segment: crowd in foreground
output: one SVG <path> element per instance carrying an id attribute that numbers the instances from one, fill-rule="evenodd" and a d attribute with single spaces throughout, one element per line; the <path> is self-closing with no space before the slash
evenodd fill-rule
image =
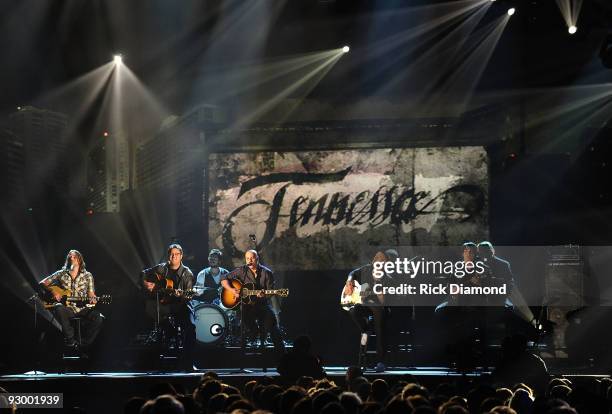
<path id="1" fill-rule="evenodd" d="M 346 386 L 340 387 L 334 381 L 302 376 L 293 385 L 283 384 L 281 377 L 263 377 L 247 382 L 240 389 L 226 383 L 214 372 L 205 373 L 194 390 L 186 390 L 168 383 L 160 383 L 150 388 L 148 396 L 135 396 L 126 401 L 122 411 L 126 414 L 212 414 L 216 413 L 247 414 L 251 413 L 260 414 L 398 414 L 402 413 L 423 414 L 465 414 L 469 413 L 518 414 L 612 413 L 612 379 L 590 379 L 588 386 L 575 384 L 564 378 L 552 378 L 541 393 L 525 383 L 517 383 L 507 387 L 494 387 L 481 380 L 479 384 L 473 383 L 468 387 L 450 382 L 441 382 L 432 389 L 428 389 L 413 378 L 400 379 L 392 385 L 382 378 L 370 380 L 362 376 L 360 370 L 355 367 L 349 370 L 345 378 Z M 67 411 L 76 414 L 83 414 L 85 410 L 75 407 Z M 19 410 L 3 408 L 2 412 L 14 412 Z"/>
<path id="2" fill-rule="evenodd" d="M 213 414 L 217 413 L 240 414 L 398 414 L 402 413 L 423 414 L 560 414 L 569 413 L 592 414 L 612 414 L 612 378 L 583 377 L 576 384 L 567 379 L 550 377 L 542 361 L 523 347 L 523 341 L 513 341 L 505 343 L 505 357 L 491 375 L 472 377 L 449 377 L 449 381 L 429 382 L 427 387 L 410 375 L 371 379 L 366 378 L 359 367 L 349 367 L 345 377 L 333 381 L 327 377 L 317 358 L 311 354 L 309 341 L 305 338 L 296 340 L 297 346 L 283 357 L 278 367 L 279 376 L 265 376 L 247 382 L 239 388 L 224 382 L 215 372 L 205 373 L 193 390 L 182 389 L 179 385 L 160 383 L 151 388 L 147 396 L 135 396 L 126 401 L 123 408 L 124 414 Z M 0 388 L 0 406 L 3 412 L 14 412 L 3 399 Z M 76 414 L 84 414 L 85 410 L 74 407 L 69 412 Z"/>
<path id="3" fill-rule="evenodd" d="M 358 369 L 353 369 L 346 375 L 347 387 L 340 387 L 328 379 L 315 380 L 311 377 L 300 377 L 294 385 L 286 386 L 280 385 L 269 376 L 247 382 L 242 389 L 223 383 L 214 373 L 205 374 L 196 388 L 190 393 L 181 393 L 168 384 L 159 384 L 148 398 L 134 397 L 125 403 L 124 414 L 207 414 L 220 413 L 243 414 L 251 413 L 262 414 L 272 413 L 287 414 L 398 414 L 402 413 L 425 414 L 464 414 L 468 413 L 521 414 L 612 413 L 612 379 L 592 380 L 591 389 L 576 386 L 565 378 L 552 378 L 540 395 L 526 383 L 518 383 L 508 387 L 494 387 L 482 384 L 475 385 L 466 392 L 462 392 L 455 384 L 443 382 L 431 390 L 415 381 L 399 380 L 392 386 L 383 379 L 369 380 L 360 375 Z"/>

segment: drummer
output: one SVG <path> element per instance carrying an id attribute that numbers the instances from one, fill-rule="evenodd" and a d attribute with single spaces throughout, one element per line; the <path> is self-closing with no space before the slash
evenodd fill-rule
<path id="1" fill-rule="evenodd" d="M 221 250 L 213 248 L 209 253 L 208 258 L 209 266 L 200 271 L 197 276 L 195 284 L 193 288 L 197 293 L 192 303 L 194 307 L 200 303 L 210 303 L 219 304 L 219 292 L 221 276 L 230 272 L 226 269 L 220 266 L 223 254 L 222 254 Z"/>

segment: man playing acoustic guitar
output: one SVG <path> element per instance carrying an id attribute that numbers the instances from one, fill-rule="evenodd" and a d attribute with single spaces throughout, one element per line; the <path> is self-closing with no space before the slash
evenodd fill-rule
<path id="1" fill-rule="evenodd" d="M 228 274 L 221 275 L 221 284 L 223 288 L 233 293 L 235 298 L 240 298 L 240 289 L 233 287 L 231 281 L 236 279 L 243 285 L 252 285 L 251 289 L 256 290 L 274 290 L 274 277 L 272 271 L 268 268 L 260 264 L 258 255 L 255 250 L 248 250 L 245 254 L 245 260 L 246 264 L 237 268 Z M 252 303 L 242 305 L 243 313 L 242 317 L 246 327 L 252 332 L 259 332 L 263 339 L 269 331 L 275 348 L 278 353 L 284 353 L 284 344 L 278 326 L 277 318 L 273 312 L 269 299 L 261 291 L 259 294 L 253 299 Z"/>
<path id="2" fill-rule="evenodd" d="M 167 250 L 167 261 L 142 271 L 142 282 L 148 298 L 145 304 L 145 309 L 148 316 L 155 320 L 159 316 L 159 322 L 169 336 L 173 336 L 172 332 L 176 333 L 176 340 L 184 339 L 183 348 L 184 352 L 181 356 L 181 365 L 187 370 L 191 370 L 193 366 L 193 358 L 192 354 L 195 343 L 195 328 L 189 317 L 190 313 L 187 303 L 191 296 L 194 279 L 193 274 L 189 268 L 183 264 L 183 249 L 178 243 L 172 243 Z M 179 329 L 184 333 L 183 339 L 178 335 Z"/>
<path id="3" fill-rule="evenodd" d="M 64 295 L 58 291 L 61 290 L 73 297 L 87 298 L 87 302 L 91 305 L 95 305 L 97 301 L 95 292 L 93 275 L 86 270 L 85 264 L 82 254 L 76 250 L 69 250 L 64 265 L 61 269 L 43 279 L 39 284 L 53 297 L 56 302 L 50 309 L 62 328 L 65 344 L 68 348 L 75 348 L 77 344 L 75 337 L 75 332 L 70 322 L 71 318 L 77 317 L 81 318 L 81 327 L 83 331 L 81 345 L 87 346 L 92 344 L 100 330 L 104 319 L 101 313 L 90 306 L 77 302 L 67 301 L 63 303 Z M 54 287 L 59 287 L 60 289 L 54 289 Z"/>

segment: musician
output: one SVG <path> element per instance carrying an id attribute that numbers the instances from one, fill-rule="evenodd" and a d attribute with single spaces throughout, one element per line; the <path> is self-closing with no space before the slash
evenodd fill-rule
<path id="1" fill-rule="evenodd" d="M 183 255 L 183 249 L 179 244 L 173 243 L 167 249 L 167 261 L 142 271 L 142 282 L 144 290 L 148 293 L 146 307 L 147 314 L 153 319 L 157 319 L 157 312 L 159 308 L 160 325 L 163 325 L 182 329 L 185 335 L 184 349 L 187 369 L 192 367 L 191 354 L 195 340 L 195 328 L 189 317 L 189 309 L 185 297 L 181 294 L 192 289 L 194 282 L 193 272 L 182 263 Z M 172 289 L 165 289 L 171 284 Z"/>
<path id="2" fill-rule="evenodd" d="M 70 348 L 75 348 L 79 345 L 87 346 L 92 344 L 101 329 L 104 317 L 101 313 L 94 308 L 72 302 L 65 305 L 61 303 L 62 297 L 61 293 L 54 293 L 54 298 L 57 302 L 50 310 L 61 325 L 65 345 Z M 42 280 L 39 284 L 52 295 L 51 287 L 56 286 L 69 291 L 71 296 L 82 297 L 87 297 L 89 304 L 95 305 L 97 301 L 93 275 L 86 268 L 83 256 L 79 251 L 73 249 L 68 252 L 65 262 L 62 268 Z M 69 320 L 75 317 L 81 318 L 81 344 L 76 343 L 75 332 Z"/>
<path id="3" fill-rule="evenodd" d="M 472 364 L 475 357 L 475 352 L 472 345 L 474 328 L 480 324 L 480 318 L 483 314 L 482 307 L 470 306 L 474 304 L 470 298 L 459 295 L 449 295 L 447 299 L 435 308 L 435 314 L 440 326 L 439 332 L 440 340 L 436 342 L 440 347 L 439 351 L 444 350 L 453 361 L 461 365 Z M 461 254 L 466 269 L 471 262 L 471 267 L 475 267 L 474 263 L 477 258 L 477 247 L 476 243 L 470 241 L 463 243 Z M 462 279 L 457 279 L 452 275 L 448 283 L 455 283 L 459 280 L 464 284 L 470 286 L 478 285 L 482 275 L 474 273 L 466 276 Z"/>
<path id="4" fill-rule="evenodd" d="M 512 272 L 510 263 L 507 261 L 495 255 L 495 250 L 491 242 L 487 241 L 481 241 L 477 246 L 477 250 L 478 256 L 484 263 L 490 276 L 496 279 L 501 283 L 507 283 L 507 292 L 509 293 L 513 290 L 514 284 L 514 277 Z M 511 303 L 507 299 L 506 306 L 511 306 Z"/>
<path id="5" fill-rule="evenodd" d="M 502 324 L 508 332 L 508 319 L 511 315 L 512 305 L 505 296 L 495 295 L 477 295 L 471 296 L 458 294 L 449 296 L 448 300 L 437 306 L 435 311 L 439 320 L 443 325 L 444 338 L 443 343 L 447 344 L 449 353 L 461 364 L 475 364 L 480 353 L 486 349 L 489 334 L 493 332 L 490 328 L 497 324 Z M 512 291 L 513 279 L 509 263 L 505 261 L 493 259 L 494 253 L 492 246 L 489 242 L 482 242 L 480 246 L 473 242 L 465 242 L 463 246 L 462 255 L 464 264 L 473 263 L 472 269 L 479 269 L 478 263 L 484 264 L 484 271 L 475 271 L 472 275 L 467 275 L 459 282 L 469 287 L 482 286 L 499 286 L 506 282 L 508 292 Z M 477 349 L 477 345 L 485 347 L 481 350 Z M 453 276 L 452 283 L 458 283 Z"/>
<path id="6" fill-rule="evenodd" d="M 505 299 L 503 304 L 506 310 L 511 310 L 517 316 L 535 328 L 535 318 L 533 314 L 515 283 L 513 274 L 510 263 L 496 255 L 494 246 L 488 241 L 481 241 L 478 245 L 478 255 L 484 262 L 490 271 L 491 275 L 501 283 L 506 283 L 508 295 Z"/>
<path id="7" fill-rule="evenodd" d="M 262 340 L 266 335 L 266 333 L 270 333 L 275 348 L 278 353 L 284 353 L 284 344 L 278 326 L 278 317 L 274 312 L 269 299 L 261 292 L 257 297 L 255 297 L 252 304 L 248 304 L 242 303 L 243 313 L 242 317 L 246 327 L 253 332 L 260 332 Z M 253 289 L 274 290 L 274 276 L 272 271 L 268 268 L 260 264 L 258 253 L 254 250 L 248 250 L 245 254 L 245 260 L 246 264 L 237 268 L 231 272 L 221 276 L 221 284 L 223 288 L 232 291 L 235 298 L 240 298 L 240 290 L 233 288 L 230 284 L 231 280 L 239 280 L 243 285 L 252 283 Z"/>
<path id="8" fill-rule="evenodd" d="M 393 260 L 397 257 L 397 253 L 393 250 L 389 250 L 387 254 L 381 251 L 376 252 L 371 263 L 351 271 L 349 274 L 343 290 L 343 296 L 352 296 L 355 285 L 354 280 L 362 285 L 368 283 L 368 288 L 366 293 L 362 292 L 362 304 L 356 304 L 349 312 L 352 318 L 359 328 L 361 333 L 360 345 L 365 348 L 367 346 L 368 336 L 367 322 L 370 316 L 373 316 L 375 335 L 376 333 L 376 351 L 378 362 L 375 369 L 379 372 L 385 371 L 386 341 L 385 327 L 386 311 L 383 295 L 375 295 L 371 289 L 375 283 L 383 283 L 386 281 L 374 278 L 373 273 L 373 264 L 376 262 L 384 262 Z"/>
<path id="9" fill-rule="evenodd" d="M 476 243 L 469 241 L 471 242 L 465 242 L 462 247 L 462 259 L 466 268 L 471 264 L 470 268 L 475 268 L 475 262 L 477 259 L 478 248 Z M 469 299 L 465 299 L 457 295 L 449 295 L 448 300 L 438 305 L 435 310 L 435 313 L 441 315 L 450 313 L 449 307 L 458 305 L 465 306 L 469 305 Z M 484 275 L 483 274 L 479 274 L 475 273 L 466 276 L 462 283 L 469 286 L 475 286 L 481 284 L 481 280 Z M 449 282 L 456 283 L 458 279 L 453 276 Z M 446 314 L 443 318 L 447 318 Z"/>
<path id="10" fill-rule="evenodd" d="M 222 275 L 229 274 L 228 270 L 220 266 L 222 258 L 222 252 L 218 249 L 212 249 L 209 253 L 208 258 L 209 266 L 200 271 L 197 276 L 195 284 L 193 288 L 198 292 L 199 296 L 194 298 L 194 301 L 209 303 L 213 303 L 216 299 L 218 302 L 218 293 L 221 282 Z M 204 292 L 200 294 L 201 290 Z"/>

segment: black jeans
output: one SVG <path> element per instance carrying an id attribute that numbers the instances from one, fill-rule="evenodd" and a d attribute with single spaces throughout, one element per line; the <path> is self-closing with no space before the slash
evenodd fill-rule
<path id="1" fill-rule="evenodd" d="M 87 308 L 83 309 L 77 313 L 71 308 L 60 304 L 52 307 L 52 312 L 57 321 L 60 323 L 66 344 L 71 344 L 75 342 L 75 330 L 71 323 L 71 319 L 76 317 L 81 318 L 81 345 L 87 346 L 92 344 L 99 332 L 102 326 L 104 318 L 101 313 L 94 308 Z"/>
<path id="2" fill-rule="evenodd" d="M 386 355 L 386 346 L 385 323 L 386 311 L 383 306 L 371 306 L 355 305 L 349 312 L 352 318 L 359 328 L 361 333 L 367 333 L 368 329 L 367 322 L 369 317 L 372 316 L 374 324 L 374 329 L 376 336 L 376 347 L 377 357 L 379 362 L 384 362 Z"/>
<path id="3" fill-rule="evenodd" d="M 243 319 L 244 327 L 251 332 L 256 332 L 260 334 L 263 343 L 268 332 L 270 333 L 274 346 L 277 352 L 283 353 L 285 348 L 278 326 L 276 318 L 272 310 L 268 304 L 257 303 L 252 305 L 243 305 Z"/>

